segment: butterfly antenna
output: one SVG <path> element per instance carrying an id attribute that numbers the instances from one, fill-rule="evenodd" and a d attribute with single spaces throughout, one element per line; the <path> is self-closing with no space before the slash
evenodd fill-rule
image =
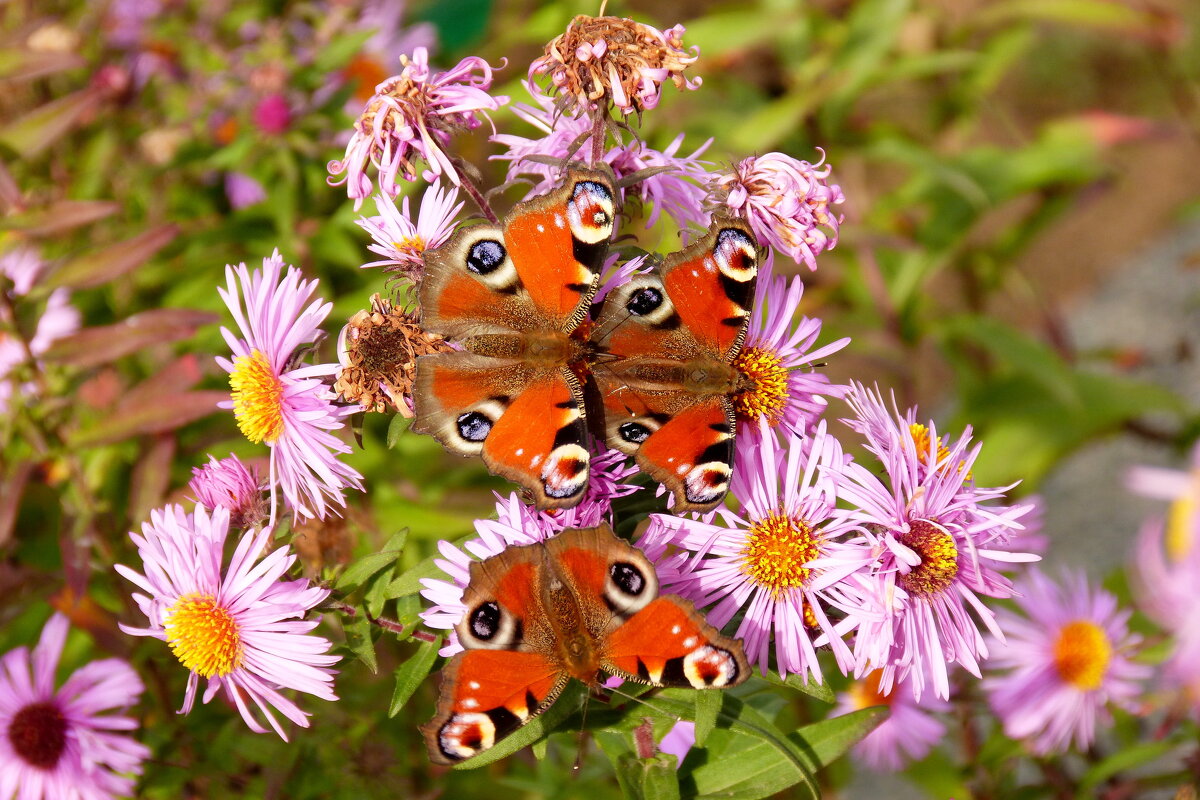
<path id="1" fill-rule="evenodd" d="M 583 760 L 586 750 L 588 738 L 588 732 L 586 729 L 586 717 L 589 704 L 586 696 L 581 708 L 581 720 L 577 753 L 576 757 L 572 765 L 571 770 L 573 776 L 578 777 L 581 773 Z"/>

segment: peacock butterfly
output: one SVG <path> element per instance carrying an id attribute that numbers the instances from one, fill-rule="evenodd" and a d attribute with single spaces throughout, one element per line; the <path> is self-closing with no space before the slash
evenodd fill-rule
<path id="1" fill-rule="evenodd" d="M 706 235 L 666 259 L 655 269 L 638 275 L 606 296 L 596 322 L 597 350 L 606 357 L 596 363 L 595 376 L 603 407 L 604 437 L 610 447 L 635 456 L 639 467 L 673 492 L 675 511 L 710 511 L 724 498 L 732 472 L 735 428 L 734 396 L 755 387 L 734 365 L 747 334 L 761 252 L 747 223 L 727 216 L 717 216 Z"/>
<path id="2" fill-rule="evenodd" d="M 460 351 L 422 356 L 417 360 L 414 387 L 415 419 L 411 430 L 434 435 L 448 450 L 465 456 L 480 455 L 491 471 L 523 485 L 531 493 L 537 508 L 570 508 L 580 501 L 588 483 L 590 461 L 582 382 L 586 378 L 590 344 L 580 329 L 591 307 L 616 217 L 614 181 L 611 171 L 572 168 L 560 188 L 513 207 L 501 226 L 477 225 L 460 229 L 446 244 L 425 254 L 426 268 L 419 292 L 422 329 L 460 343 Z"/>
<path id="3" fill-rule="evenodd" d="M 432 761 L 451 765 L 484 751 L 549 707 L 573 677 L 596 689 L 603 673 L 659 687 L 726 688 L 746 680 L 749 669 L 740 641 L 724 636 L 707 623 L 690 601 L 671 595 L 658 596 L 657 572 L 643 554 L 604 526 L 586 529 L 570 529 L 545 542 L 513 547 L 471 566 L 463 600 L 467 610 L 455 630 L 465 650 L 453 657 L 442 673 L 440 697 L 435 717 L 422 728 Z"/>

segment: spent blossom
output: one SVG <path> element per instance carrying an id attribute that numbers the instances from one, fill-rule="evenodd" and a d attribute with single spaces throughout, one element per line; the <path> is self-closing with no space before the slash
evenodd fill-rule
<path id="1" fill-rule="evenodd" d="M 597 110 L 607 113 L 609 103 L 626 115 L 656 107 L 660 99 L 662 84 L 670 79 L 678 89 L 697 89 L 702 79 L 686 80 L 682 72 L 699 58 L 698 48 L 684 49 L 682 39 L 685 29 L 680 25 L 661 31 L 649 25 L 618 17 L 594 17 L 581 15 L 574 18 L 565 31 L 546 45 L 544 54 L 532 63 L 529 72 L 530 84 L 535 87 L 534 76 L 549 74 L 552 93 L 557 92 L 559 107 L 590 117 Z"/>
<path id="2" fill-rule="evenodd" d="M 746 158 L 730 170 L 714 178 L 710 187 L 717 205 L 729 208 L 747 221 L 761 242 L 771 247 L 766 264 L 773 264 L 774 249 L 815 271 L 817 255 L 837 245 L 839 226 L 843 218 L 829 207 L 845 202 L 841 187 L 828 181 L 831 169 L 823 160 L 815 165 L 775 151 L 760 156 Z"/>
<path id="3" fill-rule="evenodd" d="M 509 99 L 488 94 L 493 78 L 493 68 L 481 58 L 470 56 L 448 71 L 434 74 L 429 66 L 427 48 L 417 47 L 412 56 L 401 55 L 402 72 L 379 84 L 357 120 L 343 159 L 329 162 L 330 186 L 346 183 L 348 196 L 355 201 L 355 210 L 372 192 L 372 183 L 365 173 L 371 163 L 378 169 L 379 189 L 393 198 L 399 194 L 397 179 L 416 180 L 418 173 L 414 158 L 425 160 L 427 177 L 445 174 L 454 185 L 460 185 L 459 171 L 445 150 L 455 132 L 478 128 L 482 123 L 478 115 L 497 109 Z"/>
<path id="4" fill-rule="evenodd" d="M 143 563 L 143 574 L 121 564 L 114 568 L 139 588 L 132 597 L 150 624 L 144 629 L 121 624 L 124 633 L 156 638 L 166 642 L 189 676 L 181 714 L 192 711 L 202 677 L 208 682 L 201 700 L 206 704 L 222 691 L 254 732 L 266 732 L 256 716 L 255 708 L 282 739 L 288 739 L 272 708 L 300 727 L 308 727 L 308 714 L 281 693 L 281 689 L 304 692 L 326 700 L 336 700 L 332 686 L 336 656 L 328 654 L 332 642 L 310 634 L 319 621 L 304 617 L 328 596 L 329 590 L 311 585 L 306 579 L 286 580 L 285 575 L 296 559 L 285 546 L 271 550 L 272 528 L 252 529 L 239 538 L 227 564 L 224 559 L 224 546 L 229 533 L 229 511 L 219 507 L 210 514 L 200 506 L 190 515 L 176 504 L 153 510 L 140 535 L 130 532 Z"/>
<path id="5" fill-rule="evenodd" d="M 55 675 L 68 633 L 68 619 L 56 612 L 45 625 L 33 653 L 21 646 L 0 657 L 0 797 L 4 800 L 99 800 L 132 794 L 135 781 L 151 751 L 127 734 L 138 727 L 138 720 L 120 713 L 137 703 L 144 689 L 141 679 L 128 663 L 116 657 L 94 661 L 81 666 L 56 689 Z"/>

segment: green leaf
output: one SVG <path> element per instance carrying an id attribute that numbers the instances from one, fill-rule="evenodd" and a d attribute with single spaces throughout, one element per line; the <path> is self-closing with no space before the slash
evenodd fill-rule
<path id="1" fill-rule="evenodd" d="M 19 118 L 0 127 L 0 142 L 15 151 L 24 158 L 35 157 L 67 133 L 88 114 L 99 106 L 102 96 L 96 89 L 84 89 L 41 106 Z"/>
<path id="2" fill-rule="evenodd" d="M 724 697 L 724 693 L 718 690 L 697 690 L 695 694 L 695 743 L 696 747 L 702 747 L 711 731 L 715 728 Z"/>
<path id="3" fill-rule="evenodd" d="M 428 677 L 438 657 L 438 651 L 443 640 L 439 636 L 434 642 L 422 643 L 414 654 L 395 671 L 395 686 L 388 714 L 388 718 L 395 717 L 412 696 L 423 681 Z"/>
<path id="4" fill-rule="evenodd" d="M 343 621 L 343 627 L 346 639 L 346 645 L 353 654 L 363 662 L 372 673 L 378 672 L 378 666 L 373 637 L 373 626 L 363 613 L 351 619 Z"/>
<path id="5" fill-rule="evenodd" d="M 634 753 L 624 753 L 618 758 L 616 771 L 618 782 L 624 796 L 628 800 L 677 800 L 680 796 L 680 789 L 676 774 L 676 756 L 660 753 L 649 759 L 638 758 Z"/>
<path id="6" fill-rule="evenodd" d="M 374 29 L 343 33 L 326 42 L 317 51 L 312 65 L 323 74 L 345 66 L 362 48 L 366 41 L 376 33 Z M 397 73 L 400 67 L 396 64 Z"/>
<path id="7" fill-rule="evenodd" d="M 1179 746 L 1177 742 L 1165 740 L 1152 742 L 1136 743 L 1122 747 L 1087 770 L 1080 780 L 1076 795 L 1077 800 L 1084 800 L 1097 796 L 1096 789 L 1105 781 L 1119 773 L 1162 758 Z"/>
<path id="8" fill-rule="evenodd" d="M 440 0 L 439 2 L 427 4 L 419 13 L 413 15 L 412 22 L 424 21 L 431 22 L 437 29 L 439 51 L 453 53 L 461 51 L 481 40 L 487 31 L 488 24 L 492 9 L 492 0 Z"/>
<path id="9" fill-rule="evenodd" d="M 812 757 L 811 765 L 814 770 L 830 763 L 841 756 L 854 744 L 860 741 L 885 720 L 890 712 L 885 705 L 863 709 L 844 715 L 823 720 L 803 727 L 787 736 Z"/>
<path id="10" fill-rule="evenodd" d="M 405 528 L 393 535 L 380 552 L 366 556 L 352 564 L 338 577 L 335 587 L 342 590 L 360 585 L 372 576 L 395 563 L 402 553 L 408 534 L 409 529 Z M 385 592 L 386 597 L 390 598 L 396 596 Z"/>
<path id="11" fill-rule="evenodd" d="M 543 738 L 533 743 L 530 747 L 532 753 L 536 761 L 542 761 L 546 758 L 548 751 L 548 738 Z"/>
<path id="12" fill-rule="evenodd" d="M 771 684 L 801 691 L 821 701 L 832 704 L 836 699 L 832 690 L 827 683 L 817 683 L 808 679 L 803 675 L 794 673 L 789 675 L 783 680 L 775 671 L 770 670 L 763 678 Z"/>
<path id="13" fill-rule="evenodd" d="M 409 429 L 412 419 L 397 413 L 390 420 L 386 436 L 386 447 L 393 450 L 403 434 Z"/>

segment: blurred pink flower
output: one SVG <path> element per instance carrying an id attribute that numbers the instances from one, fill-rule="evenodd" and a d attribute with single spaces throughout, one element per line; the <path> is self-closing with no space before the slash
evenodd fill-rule
<path id="1" fill-rule="evenodd" d="M 840 696 L 830 716 L 835 717 L 866 708 L 884 706 L 889 708 L 889 716 L 864 738 L 853 746 L 852 753 L 871 769 L 881 772 L 895 772 L 904 769 L 909 763 L 924 758 L 946 735 L 946 726 L 933 713 L 950 711 L 950 704 L 933 696 L 927 696 L 919 704 L 904 681 L 894 684 L 891 693 L 880 691 L 880 671 L 873 671 L 860 680 L 856 680 Z"/>
<path id="2" fill-rule="evenodd" d="M 237 172 L 226 172 L 224 186 L 227 198 L 232 208 L 238 210 L 261 202 L 268 198 L 265 189 L 257 180 L 243 173 Z"/>
<path id="3" fill-rule="evenodd" d="M 373 163 L 378 170 L 379 189 L 391 197 L 399 195 L 396 179 L 415 180 L 418 174 L 412 159 L 419 157 L 425 160 L 427 177 L 444 174 L 456 186 L 460 184 L 458 170 L 444 150 L 455 132 L 477 128 L 482 124 L 477 115 L 498 108 L 508 101 L 508 97 L 493 97 L 486 92 L 492 85 L 492 68 L 485 60 L 475 57 L 466 58 L 450 70 L 433 75 L 428 63 L 428 51 L 418 46 L 411 58 L 401 55 L 402 72 L 379 84 L 357 121 L 343 159 L 329 162 L 330 186 L 346 183 L 348 196 L 355 201 L 355 210 L 371 192 L 372 184 L 366 173 L 367 166 Z"/>
<path id="4" fill-rule="evenodd" d="M 241 535 L 226 566 L 223 553 L 229 530 L 229 511 L 219 507 L 210 514 L 200 506 L 190 515 L 176 504 L 152 511 L 150 521 L 142 525 L 142 535 L 130 532 L 142 560 L 144 575 L 120 564 L 114 569 L 147 594 L 134 593 L 132 597 L 149 622 L 147 629 L 119 625 L 126 634 L 157 638 L 166 642 L 179 662 L 190 672 L 181 714 L 192 711 L 201 676 L 209 682 L 201 700 L 206 704 L 222 690 L 253 732 L 266 732 L 250 707 L 251 703 L 285 742 L 288 737 L 271 710 L 277 710 L 299 727 L 308 727 L 308 715 L 279 690 L 301 691 L 326 700 L 337 700 L 331 685 L 338 656 L 328 654 L 332 642 L 309 634 L 319 622 L 303 618 L 326 598 L 330 590 L 310 585 L 306 579 L 283 580 L 296 558 L 286 546 L 269 551 L 274 533 L 269 526 Z"/>
<path id="5" fill-rule="evenodd" d="M 1017 603 L 1022 615 L 1003 609 L 996 616 L 1008 639 L 992 643 L 995 649 L 990 668 L 1010 672 L 985 678 L 984 687 L 991 707 L 1001 717 L 1006 735 L 1018 739 L 1030 739 L 1031 750 L 1041 755 L 1063 752 L 1073 743 L 1082 750 L 1088 748 L 1095 739 L 1097 725 L 1109 722 L 1108 703 L 1132 709 L 1141 690 L 1139 682 L 1149 676 L 1150 668 L 1131 662 L 1132 651 L 1141 640 L 1127 629 L 1130 612 L 1119 608 L 1115 596 L 1090 586 L 1082 572 L 1066 574 L 1060 586 L 1034 568 L 1018 583 Z"/>
<path id="6" fill-rule="evenodd" d="M 137 703 L 145 687 L 127 662 L 114 658 L 93 661 L 77 669 L 56 691 L 55 675 L 69 628 L 66 618 L 56 612 L 45 625 L 33 653 L 21 646 L 0 657 L 0 798 L 26 800 L 100 800 L 131 795 L 144 760 L 150 756 L 150 750 L 124 733 L 139 727 L 135 718 L 105 712 L 122 711 Z"/>
<path id="7" fill-rule="evenodd" d="M 1168 688 L 1182 692 L 1183 698 L 1196 715 L 1200 717 L 1200 594 L 1196 591 L 1200 584 L 1200 547 L 1192 546 L 1181 551 L 1174 544 L 1168 527 L 1160 520 L 1151 520 L 1144 524 L 1137 542 L 1131 580 L 1139 606 L 1144 613 L 1169 633 L 1173 639 L 1170 653 L 1162 666 L 1164 681 Z"/>
<path id="8" fill-rule="evenodd" d="M 1126 485 L 1131 491 L 1148 498 L 1170 502 L 1166 531 L 1166 545 L 1168 554 L 1172 560 L 1180 560 L 1196 547 L 1200 536 L 1200 441 L 1192 449 L 1189 469 L 1183 470 L 1138 465 L 1131 468 L 1127 473 Z"/>
<path id="9" fill-rule="evenodd" d="M 32 355 L 35 359 L 45 353 L 55 341 L 78 330 L 81 318 L 79 311 L 69 303 L 69 292 L 65 287 L 51 291 L 36 319 L 36 327 L 27 343 L 23 343 L 14 335 L 0 330 L 0 407 L 6 407 L 16 391 L 26 394 L 35 393 L 36 385 L 30 382 L 16 387 L 10 373 Z M 42 276 L 46 265 L 39 252 L 33 248 L 20 246 L 0 256 L 0 276 L 13 282 L 11 293 L 14 300 L 23 297 L 34 288 Z M 0 323 L 14 327 L 19 323 L 11 319 L 7 307 L 0 306 Z"/>
<path id="10" fill-rule="evenodd" d="M 278 135 L 286 132 L 292 121 L 292 112 L 288 103 L 282 94 L 276 93 L 270 93 L 260 99 L 255 105 L 251 114 L 252 120 L 257 128 L 262 132 L 269 135 Z"/>
<path id="11" fill-rule="evenodd" d="M 744 159 L 730 171 L 716 176 L 711 183 L 712 194 L 718 205 L 727 207 L 747 221 L 760 240 L 771 248 L 767 261 L 768 269 L 773 262 L 773 251 L 776 250 L 815 271 L 817 267 L 815 256 L 836 245 L 842 216 L 834 213 L 830 207 L 845 202 L 840 186 L 827 182 L 832 168 L 820 161 L 815 165 L 775 151 L 760 156 Z"/>

